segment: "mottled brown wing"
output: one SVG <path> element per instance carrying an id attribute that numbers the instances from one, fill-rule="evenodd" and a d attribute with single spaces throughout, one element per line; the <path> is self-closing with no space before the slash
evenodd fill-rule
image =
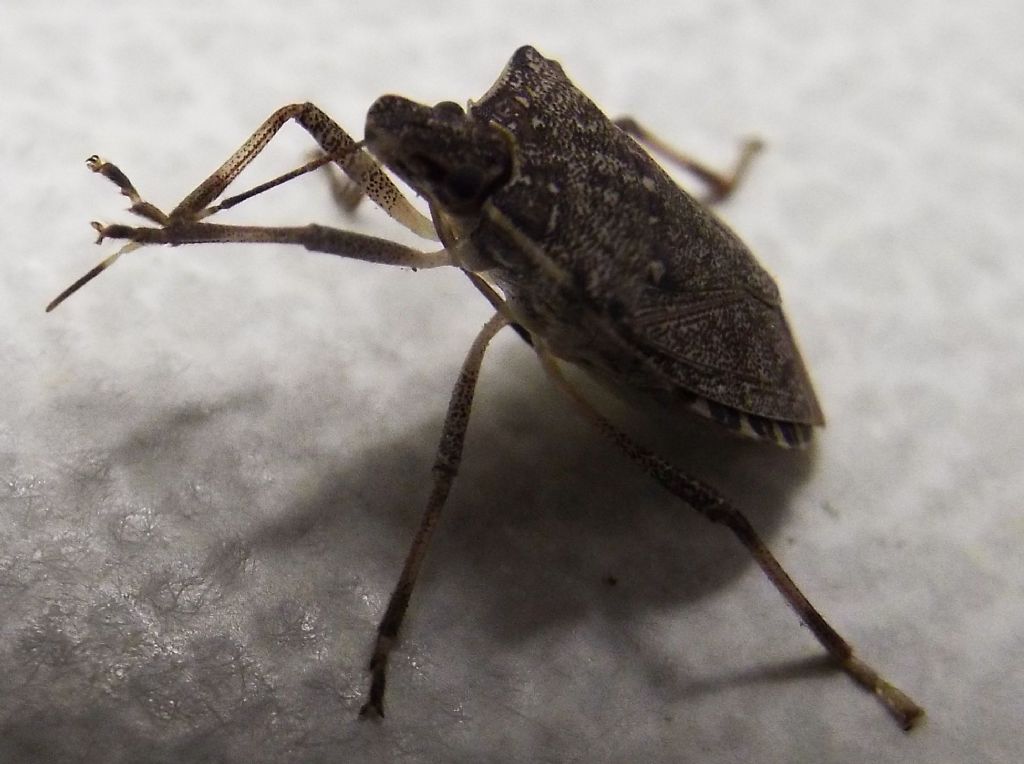
<path id="1" fill-rule="evenodd" d="M 823 425 L 824 418 L 802 360 L 778 300 L 743 288 L 720 288 L 695 291 L 647 291 L 635 305 L 626 330 L 634 347 L 651 361 L 660 373 L 685 390 L 753 415 L 811 425 Z"/>

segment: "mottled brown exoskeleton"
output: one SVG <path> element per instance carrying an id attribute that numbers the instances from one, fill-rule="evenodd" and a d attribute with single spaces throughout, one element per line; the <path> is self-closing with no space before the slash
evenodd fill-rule
<path id="1" fill-rule="evenodd" d="M 613 426 L 561 372 L 561 363 L 572 363 L 627 398 L 648 397 L 667 407 L 688 407 L 739 432 L 786 446 L 801 446 L 824 418 L 785 318 L 776 286 L 739 239 L 702 204 L 683 192 L 642 147 L 641 143 L 698 175 L 711 188 L 711 201 L 728 195 L 757 146 L 748 143 L 732 176 L 718 175 L 661 143 L 632 120 L 611 121 L 567 79 L 560 65 L 527 46 L 517 51 L 492 89 L 466 109 L 448 101 L 429 107 L 395 96 L 380 97 L 368 111 L 364 140 L 358 143 L 312 103 L 285 106 L 269 118 L 239 150 L 167 215 L 143 199 L 118 167 L 92 156 L 88 166 L 112 180 L 132 202 L 131 209 L 158 227 L 92 224 L 103 238 L 127 239 L 129 243 L 73 284 L 47 307 L 52 309 L 125 252 L 143 245 L 241 241 L 299 244 L 312 251 L 413 268 L 459 267 L 497 311 L 475 339 L 453 391 L 435 463 L 433 489 L 420 527 L 379 628 L 370 666 L 371 686 L 362 714 L 383 715 L 386 667 L 422 561 L 460 461 L 476 379 L 487 344 L 498 330 L 509 324 L 533 347 L 546 371 L 592 421 L 650 475 L 712 522 L 724 524 L 734 533 L 840 667 L 878 696 L 903 727 L 910 728 L 924 711 L 861 660 L 806 599 L 739 512 L 714 489 L 676 469 Z M 442 241 L 443 249 L 425 253 L 382 239 L 317 225 L 298 227 L 227 226 L 203 222 L 208 216 L 330 161 L 342 169 L 356 188 L 417 234 Z M 300 169 L 213 206 L 214 202 L 287 121 L 294 119 L 312 135 L 323 154 Z M 380 167 L 388 167 L 428 202 L 430 220 L 415 211 Z"/>

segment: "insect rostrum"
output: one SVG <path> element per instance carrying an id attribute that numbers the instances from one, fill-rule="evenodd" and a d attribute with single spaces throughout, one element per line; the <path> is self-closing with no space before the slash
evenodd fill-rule
<path id="1" fill-rule="evenodd" d="M 434 467 L 434 490 L 381 624 L 371 662 L 371 687 L 362 714 L 383 715 L 386 667 L 431 536 L 458 468 L 477 376 L 489 339 L 510 324 L 533 346 L 543 367 L 574 404 L 637 464 L 695 510 L 734 533 L 840 667 L 880 699 L 905 729 L 923 715 L 921 707 L 854 655 L 852 649 L 805 598 L 739 511 L 714 489 L 664 461 L 611 424 L 561 372 L 562 364 L 573 364 L 625 397 L 647 397 L 670 409 L 691 409 L 743 434 L 787 446 L 801 446 L 825 420 L 784 315 L 777 286 L 736 235 L 700 202 L 682 191 L 645 150 L 644 145 L 704 179 L 715 201 L 730 193 L 757 147 L 748 143 L 733 175 L 720 175 L 666 146 L 631 119 L 611 121 L 566 77 L 560 65 L 527 46 L 518 50 L 489 92 L 465 109 L 450 101 L 428 107 L 397 96 L 382 96 L 369 108 L 363 141 L 357 142 L 312 103 L 280 108 L 215 172 L 168 214 L 143 199 L 119 168 L 94 156 L 88 166 L 114 182 L 132 202 L 131 210 L 156 226 L 94 225 L 100 236 L 129 242 L 72 285 L 47 307 L 51 310 L 125 252 L 146 244 L 187 244 L 205 242 L 263 242 L 301 245 L 312 251 L 411 268 L 457 266 L 496 310 L 474 341 L 453 391 Z M 230 226 L 205 222 L 211 215 L 331 161 L 368 197 L 404 226 L 444 247 L 424 252 L 379 238 L 314 224 L 296 227 Z M 318 143 L 323 156 L 289 174 L 214 205 L 232 181 L 291 119 L 299 123 Z M 402 195 L 383 169 L 390 169 L 426 200 L 431 218 L 425 218 Z"/>

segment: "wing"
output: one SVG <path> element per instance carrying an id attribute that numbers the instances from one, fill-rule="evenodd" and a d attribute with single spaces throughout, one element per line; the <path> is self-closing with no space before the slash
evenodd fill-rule
<path id="1" fill-rule="evenodd" d="M 811 425 L 823 425 L 824 418 L 806 370 L 778 299 L 746 288 L 727 287 L 680 291 L 647 290 L 641 293 L 627 321 L 617 322 L 630 345 L 647 359 L 664 382 L 749 414 L 778 420 Z"/>

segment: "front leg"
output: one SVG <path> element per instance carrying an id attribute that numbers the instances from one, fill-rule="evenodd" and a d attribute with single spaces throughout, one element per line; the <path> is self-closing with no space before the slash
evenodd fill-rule
<path id="1" fill-rule="evenodd" d="M 309 250 L 377 263 L 419 269 L 455 264 L 455 259 L 447 249 L 425 252 L 379 238 L 314 224 L 297 227 L 271 227 L 220 225 L 200 222 L 219 209 L 230 206 L 282 182 L 282 177 L 225 201 L 217 207 L 206 207 L 203 200 L 212 201 L 228 184 L 220 183 L 217 190 L 210 190 L 213 178 L 235 177 L 229 173 L 222 177 L 216 173 L 202 184 L 169 214 L 144 200 L 124 172 L 115 165 L 94 155 L 86 161 L 89 168 L 113 182 L 132 203 L 129 211 L 157 224 L 158 228 L 92 223 L 98 234 L 97 244 L 107 238 L 128 240 L 126 245 L 100 262 L 63 291 L 47 305 L 46 312 L 50 312 L 86 284 L 112 265 L 121 256 L 146 244 L 239 243 L 272 243 L 301 245 Z M 321 165 L 325 160 L 317 159 L 289 175 L 293 176 Z"/>
<path id="2" fill-rule="evenodd" d="M 282 107 L 269 117 L 220 167 L 195 189 L 168 215 L 174 220 L 195 220 L 205 217 L 205 210 L 263 150 L 286 123 L 293 120 L 310 134 L 327 157 L 340 167 L 359 188 L 391 217 L 418 235 L 430 239 L 437 239 L 431 221 L 416 210 L 384 172 L 380 164 L 323 111 L 313 104 L 308 102 Z"/>
<path id="3" fill-rule="evenodd" d="M 105 225 L 94 222 L 100 240 L 108 238 L 129 240 L 130 245 L 165 244 L 175 246 L 185 244 L 210 243 L 266 243 L 300 245 L 310 251 L 323 253 L 380 264 L 419 269 L 425 269 L 455 264 L 448 249 L 425 252 L 381 238 L 316 224 L 274 227 L 214 224 L 201 222 L 171 220 L 166 226 L 157 228 L 128 226 L 120 224 Z"/>
<path id="4" fill-rule="evenodd" d="M 420 251 L 388 240 L 315 224 L 290 227 L 270 227 L 223 225 L 187 221 L 170 223 L 163 227 L 136 227 L 119 224 L 105 225 L 93 222 L 101 241 L 108 238 L 129 240 L 126 245 L 100 262 L 62 292 L 47 305 L 46 312 L 50 312 L 86 284 L 112 265 L 122 255 L 148 244 L 168 244 L 173 246 L 200 243 L 267 243 L 300 245 L 310 251 L 324 253 L 374 263 L 419 269 L 425 269 L 455 264 L 451 253 L 445 249 L 429 252 Z"/>

